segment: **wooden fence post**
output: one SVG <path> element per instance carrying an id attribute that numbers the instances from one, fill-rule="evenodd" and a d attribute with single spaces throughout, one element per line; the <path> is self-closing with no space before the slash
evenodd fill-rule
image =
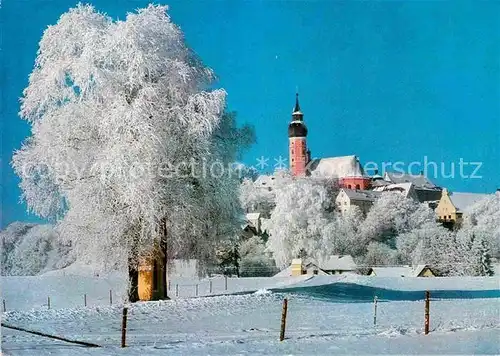
<path id="1" fill-rule="evenodd" d="M 47 297 L 47 301 L 48 309 L 50 309 L 50 297 L 51 296 Z"/>
<path id="2" fill-rule="evenodd" d="M 112 290 L 109 290 L 109 295 L 110 305 L 112 305 Z"/>
<path id="3" fill-rule="evenodd" d="M 172 283 L 170 279 L 168 282 L 168 289 L 170 292 L 171 288 Z"/>
<path id="4" fill-rule="evenodd" d="M 228 287 L 227 289 L 228 283 L 228 278 L 226 274 L 225 279 L 225 289 L 227 292 Z"/>
<path id="5" fill-rule="evenodd" d="M 425 314 L 424 329 L 424 333 L 426 336 L 429 332 L 430 320 L 430 292 L 428 291 L 426 291 L 425 298 Z"/>
<path id="6" fill-rule="evenodd" d="M 176 284 L 176 297 L 180 296 L 179 295 L 179 286 L 180 285 Z"/>
<path id="7" fill-rule="evenodd" d="M 121 346 L 122 348 L 126 347 L 126 336 L 127 318 L 128 308 L 126 307 L 123 308 L 122 321 L 122 329 L 121 342 Z"/>
<path id="8" fill-rule="evenodd" d="M 210 280 L 209 283 L 209 292 L 211 295 L 212 291 L 212 280 Z"/>
<path id="9" fill-rule="evenodd" d="M 4 298 L 3 301 L 3 312 L 6 312 L 6 302 Z"/>
<path id="10" fill-rule="evenodd" d="M 196 296 L 198 296 L 198 284 L 196 284 L 195 293 Z"/>
<path id="11" fill-rule="evenodd" d="M 375 296 L 374 299 L 374 316 L 373 321 L 374 325 L 376 325 L 377 313 L 377 296 Z"/>
<path id="12" fill-rule="evenodd" d="M 283 341 L 285 337 L 286 320 L 287 314 L 287 299 L 286 297 L 283 301 L 282 314 L 281 322 L 280 337 L 280 341 Z"/>
<path id="13" fill-rule="evenodd" d="M 85 293 L 84 295 L 84 305 L 86 308 L 87 304 L 87 298 Z"/>

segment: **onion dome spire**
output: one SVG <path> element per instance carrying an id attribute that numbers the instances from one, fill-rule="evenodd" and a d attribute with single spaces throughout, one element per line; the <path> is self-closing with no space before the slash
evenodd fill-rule
<path id="1" fill-rule="evenodd" d="M 298 97 L 299 93 L 296 93 L 296 97 L 295 106 L 292 113 L 292 121 L 289 126 L 288 131 L 289 137 L 307 137 L 307 130 L 306 126 L 303 121 L 303 114 L 301 111 Z"/>

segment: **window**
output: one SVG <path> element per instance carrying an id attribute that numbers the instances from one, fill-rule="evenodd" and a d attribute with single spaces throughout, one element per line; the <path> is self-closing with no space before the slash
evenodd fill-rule
<path id="1" fill-rule="evenodd" d="M 313 273 L 316 275 L 318 275 L 318 270 L 314 270 Z"/>
<path id="2" fill-rule="evenodd" d="M 291 152 L 292 156 L 294 153 L 294 149 L 292 149 Z"/>
<path id="3" fill-rule="evenodd" d="M 451 219 L 451 215 L 449 215 L 449 219 Z"/>
<path id="4" fill-rule="evenodd" d="M 342 271 L 340 270 L 339 269 L 338 274 L 342 274 Z"/>
<path id="5" fill-rule="evenodd" d="M 348 189 L 351 189 L 351 185 L 348 185 Z"/>
<path id="6" fill-rule="evenodd" d="M 357 191 L 358 190 L 360 189 L 360 185 L 358 183 L 356 186 Z"/>

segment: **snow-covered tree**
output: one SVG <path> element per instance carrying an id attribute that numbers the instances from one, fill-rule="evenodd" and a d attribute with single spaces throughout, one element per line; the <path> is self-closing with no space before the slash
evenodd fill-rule
<path id="1" fill-rule="evenodd" d="M 408 198 L 397 192 L 384 192 L 374 203 L 367 215 L 362 227 L 361 234 L 366 238 L 379 241 L 386 241 L 390 240 L 399 234 L 412 230 L 421 226 L 425 223 L 435 221 L 435 215 L 433 211 L 424 204 L 421 204 L 412 199 Z"/>
<path id="2" fill-rule="evenodd" d="M 328 254 L 323 248 L 323 230 L 333 219 L 334 198 L 325 184 L 323 180 L 303 178 L 290 179 L 290 177 L 283 177 L 277 180 L 274 190 L 276 195 L 276 205 L 271 213 L 271 217 L 263 225 L 263 229 L 269 233 L 268 248 L 272 253 L 278 267 L 282 268 L 288 266 L 292 259 L 298 257 L 301 251 L 309 256 L 316 257 L 320 254 Z"/>
<path id="3" fill-rule="evenodd" d="M 36 275 L 54 269 L 65 267 L 71 263 L 73 259 L 70 253 L 70 246 L 62 243 L 58 240 L 58 235 L 53 226 L 49 224 L 32 224 L 28 223 L 14 222 L 0 233 L 1 253 L 1 265 L 2 275 Z"/>
<path id="4" fill-rule="evenodd" d="M 367 250 L 366 254 L 362 257 L 361 261 L 363 265 L 370 266 L 383 266 L 392 265 L 396 264 L 396 251 L 390 248 L 387 244 L 379 242 L 373 241 L 367 246 Z"/>
<path id="5" fill-rule="evenodd" d="M 460 259 L 461 258 L 457 246 L 454 234 L 447 229 L 434 222 L 427 222 L 421 226 L 397 236 L 396 240 L 397 258 L 397 262 L 403 264 L 414 264 L 412 265 L 425 264 L 430 265 L 438 274 L 443 275 L 455 274 L 456 269 L 459 267 Z"/>
<path id="6" fill-rule="evenodd" d="M 242 207 L 245 212 L 260 212 L 266 214 L 270 212 L 274 206 L 275 196 L 275 191 L 259 186 L 256 182 L 248 178 L 244 178 L 240 186 L 240 199 Z"/>
<path id="7" fill-rule="evenodd" d="M 269 254 L 266 250 L 265 244 L 260 236 L 253 236 L 241 242 L 239 249 L 241 259 L 240 266 L 240 275 L 244 277 L 271 276 L 277 272 L 274 262 L 269 256 Z"/>
<path id="8" fill-rule="evenodd" d="M 354 257 L 359 256 L 365 253 L 369 240 L 364 237 L 360 232 L 361 226 L 363 222 L 362 213 L 360 209 L 356 206 L 352 206 L 349 210 L 342 214 L 335 214 L 327 224 L 323 228 L 322 234 L 323 238 L 322 245 L 326 254 L 336 254 L 343 255 L 348 254 Z"/>
<path id="9" fill-rule="evenodd" d="M 58 218 L 58 228 L 66 236 L 71 236 L 78 258 L 105 267 L 128 264 L 131 283 L 129 298 L 133 301 L 137 299 L 137 264 L 140 259 L 160 249 L 164 256 L 192 251 L 199 255 L 213 252 L 214 239 L 234 230 L 238 223 L 232 219 L 239 209 L 234 178 L 226 174 L 219 178 L 199 167 L 211 167 L 218 160 L 228 161 L 243 139 L 233 130 L 234 120 L 230 118 L 224 122 L 225 90 L 206 90 L 213 79 L 213 74 L 186 45 L 181 30 L 171 21 L 164 6 L 151 6 L 128 14 L 125 20 L 114 21 L 87 5 L 79 5 L 61 16 L 57 24 L 48 28 L 43 35 L 33 71 L 22 99 L 21 116 L 32 125 L 31 136 L 13 157 L 13 167 L 20 177 L 23 196 L 31 211 L 42 217 Z M 234 140 L 230 140 L 220 133 L 230 133 Z"/>
<path id="10" fill-rule="evenodd" d="M 461 259 L 460 268 L 457 269 L 456 274 L 470 276 L 489 276 L 493 275 L 493 269 L 488 245 L 482 236 L 475 233 L 472 227 L 465 227 L 457 232 L 457 247 L 459 251 Z"/>
<path id="11" fill-rule="evenodd" d="M 465 227 L 471 226 L 476 234 L 481 235 L 483 239 L 488 246 L 492 257 L 500 260 L 500 192 L 497 192 L 478 202 L 467 212 L 466 220 L 464 223 Z"/>

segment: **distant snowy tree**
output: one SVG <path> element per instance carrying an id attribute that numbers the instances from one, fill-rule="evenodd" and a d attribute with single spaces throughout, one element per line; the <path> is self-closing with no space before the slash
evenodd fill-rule
<path id="1" fill-rule="evenodd" d="M 266 247 L 264 242 L 260 236 L 253 236 L 241 242 L 239 249 L 241 260 L 241 265 L 240 269 L 242 277 L 246 277 L 271 276 L 277 272 L 274 262 L 266 251 Z"/>
<path id="2" fill-rule="evenodd" d="M 396 250 L 392 249 L 386 244 L 374 241 L 368 245 L 366 253 L 361 260 L 362 264 L 369 266 L 388 266 L 396 264 Z"/>
<path id="3" fill-rule="evenodd" d="M 397 259 L 398 263 L 418 265 L 419 264 L 427 264 L 440 275 L 445 275 L 456 274 L 456 269 L 459 268 L 460 256 L 454 236 L 454 234 L 447 229 L 435 223 L 428 222 L 417 228 L 399 235 L 396 239 L 396 247 L 398 254 Z"/>
<path id="4" fill-rule="evenodd" d="M 283 177 L 276 182 L 275 192 L 276 196 L 276 207 L 272 210 L 270 219 L 266 221 L 263 227 L 269 234 L 267 246 L 279 268 L 284 268 L 303 251 L 309 256 L 315 257 L 321 254 L 327 254 L 323 249 L 323 232 L 326 226 L 332 221 L 333 215 L 332 211 L 334 207 L 333 197 L 330 193 L 322 180 L 303 178 L 291 179 L 287 177 Z"/>
<path id="5" fill-rule="evenodd" d="M 327 224 L 323 228 L 322 234 L 323 238 L 322 244 L 325 254 L 335 254 L 344 255 L 348 254 L 354 257 L 359 256 L 365 253 L 369 240 L 360 234 L 361 225 L 363 224 L 363 215 L 361 211 L 357 206 L 354 206 L 343 214 L 335 214 Z"/>
<path id="6" fill-rule="evenodd" d="M 476 235 L 471 227 L 459 230 L 457 234 L 457 245 L 461 258 L 460 268 L 457 270 L 456 274 L 470 276 L 489 276 L 493 275 L 493 269 L 487 243 L 481 235 Z"/>
<path id="7" fill-rule="evenodd" d="M 35 275 L 55 269 L 65 267 L 71 263 L 73 259 L 70 253 L 70 246 L 59 241 L 57 233 L 52 225 L 46 224 L 45 225 L 16 222 L 11 224 L 0 233 L 1 251 L 1 261 L 2 275 Z"/>
<path id="8" fill-rule="evenodd" d="M 247 144 L 248 129 L 234 130 L 234 117 L 224 116 L 225 90 L 207 90 L 214 76 L 186 45 L 181 30 L 172 23 L 163 6 L 151 6 L 128 14 L 125 20 L 114 21 L 87 5 L 79 5 L 60 17 L 57 24 L 48 28 L 43 35 L 33 71 L 22 100 L 21 114 L 32 126 L 31 136 L 13 157 L 13 167 L 20 177 L 23 196 L 30 210 L 42 217 L 57 217 L 59 230 L 72 239 L 79 259 L 106 267 L 128 264 L 131 283 L 129 297 L 131 301 L 137 300 L 137 262 L 159 247 L 164 255 L 193 253 L 207 260 L 216 243 L 212 240 L 236 231 L 239 222 L 234 219 L 239 213 L 236 191 L 239 181 L 228 173 L 216 178 L 211 170 L 216 161 L 222 164 L 231 158 L 238 146 Z"/>
<path id="9" fill-rule="evenodd" d="M 464 225 L 468 225 L 471 226 L 475 233 L 481 235 L 490 250 L 491 256 L 496 259 L 500 260 L 500 192 L 497 192 L 478 202 L 468 211 Z"/>
<path id="10" fill-rule="evenodd" d="M 245 212 L 260 212 L 265 214 L 270 212 L 274 206 L 275 197 L 275 193 L 274 191 L 260 186 L 252 180 L 248 178 L 244 178 L 240 186 L 240 199 L 242 207 Z"/>
<path id="11" fill-rule="evenodd" d="M 477 256 L 477 275 L 482 276 L 493 276 L 494 274 L 489 248 L 487 243 L 482 237 L 478 237 L 474 242 L 472 249 L 474 255 Z"/>
<path id="12" fill-rule="evenodd" d="M 426 222 L 431 222 L 435 221 L 435 215 L 433 211 L 425 205 L 419 203 L 412 199 L 408 198 L 397 192 L 384 192 L 379 199 L 376 200 L 367 215 L 362 227 L 361 233 L 365 238 L 378 241 L 386 241 L 391 239 L 401 233 L 407 232 L 419 227 Z"/>

